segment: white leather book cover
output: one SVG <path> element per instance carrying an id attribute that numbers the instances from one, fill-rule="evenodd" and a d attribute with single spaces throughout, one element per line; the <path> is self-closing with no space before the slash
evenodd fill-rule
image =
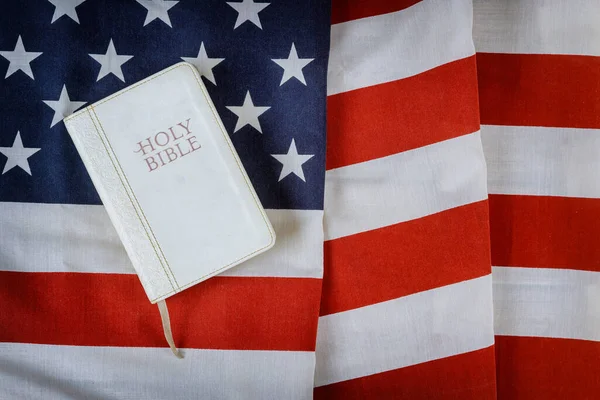
<path id="1" fill-rule="evenodd" d="M 151 302 L 155 303 L 238 264 L 271 248 L 275 241 L 275 233 L 195 67 L 187 63 L 179 63 L 118 92 L 68 117 L 64 121 Z"/>

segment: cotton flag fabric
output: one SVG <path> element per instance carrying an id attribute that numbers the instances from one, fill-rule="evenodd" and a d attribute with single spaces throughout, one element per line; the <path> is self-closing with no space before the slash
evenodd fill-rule
<path id="1" fill-rule="evenodd" d="M 373 10 L 348 3 L 333 8 L 328 85 L 328 142 L 325 200 L 325 268 L 317 341 L 316 398 L 491 398 L 495 393 L 494 344 L 486 171 L 480 135 L 475 51 L 471 33 L 471 1 L 439 1 L 381 3 L 382 9 Z"/>
<path id="2" fill-rule="evenodd" d="M 494 292 L 498 397 L 505 399 L 519 398 L 560 399 L 593 399 L 600 393 L 599 359 L 600 354 L 600 251 L 598 246 L 600 206 L 600 27 L 600 3 L 593 1 L 550 2 L 539 0 L 510 2 L 476 0 L 474 6 L 474 37 L 477 53 L 483 148 L 487 160 Z"/>
<path id="3" fill-rule="evenodd" d="M 600 391 L 600 231 L 600 3 L 590 0 L 442 0 L 178 1 L 40 0 L 3 5 L 0 14 L 0 389 L 0 399 L 172 399 L 596 399 Z M 174 359 L 165 344 L 158 311 L 149 303 L 61 120 L 73 112 L 182 59 L 196 65 L 277 233 L 277 244 L 271 251 L 169 299 L 173 333 L 186 358 Z"/>

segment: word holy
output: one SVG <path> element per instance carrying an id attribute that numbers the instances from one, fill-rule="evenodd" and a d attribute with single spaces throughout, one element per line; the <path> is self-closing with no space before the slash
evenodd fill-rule
<path id="1" fill-rule="evenodd" d="M 190 124 L 190 118 L 185 121 L 180 122 L 173 126 L 169 127 L 167 131 L 161 131 L 137 143 L 138 148 L 133 152 L 142 154 L 150 172 L 166 165 L 195 151 L 202 147 L 198 142 L 196 136 L 191 135 Z"/>

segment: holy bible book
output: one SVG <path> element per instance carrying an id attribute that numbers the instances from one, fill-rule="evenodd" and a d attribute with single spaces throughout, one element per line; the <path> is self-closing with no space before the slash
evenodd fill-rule
<path id="1" fill-rule="evenodd" d="M 155 303 L 236 265 L 271 248 L 275 241 L 275 233 L 195 67 L 187 63 L 179 63 L 79 111 L 63 120 L 151 302 Z"/>

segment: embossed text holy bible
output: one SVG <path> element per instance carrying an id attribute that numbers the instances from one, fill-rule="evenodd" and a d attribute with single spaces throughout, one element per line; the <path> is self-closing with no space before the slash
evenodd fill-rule
<path id="1" fill-rule="evenodd" d="M 168 315 L 162 300 L 267 250 L 275 244 L 275 233 L 196 69 L 189 63 L 179 63 L 145 79 L 77 112 L 64 120 L 66 126 L 151 302 L 159 302 L 167 339 L 175 352 L 168 328 Z"/>

